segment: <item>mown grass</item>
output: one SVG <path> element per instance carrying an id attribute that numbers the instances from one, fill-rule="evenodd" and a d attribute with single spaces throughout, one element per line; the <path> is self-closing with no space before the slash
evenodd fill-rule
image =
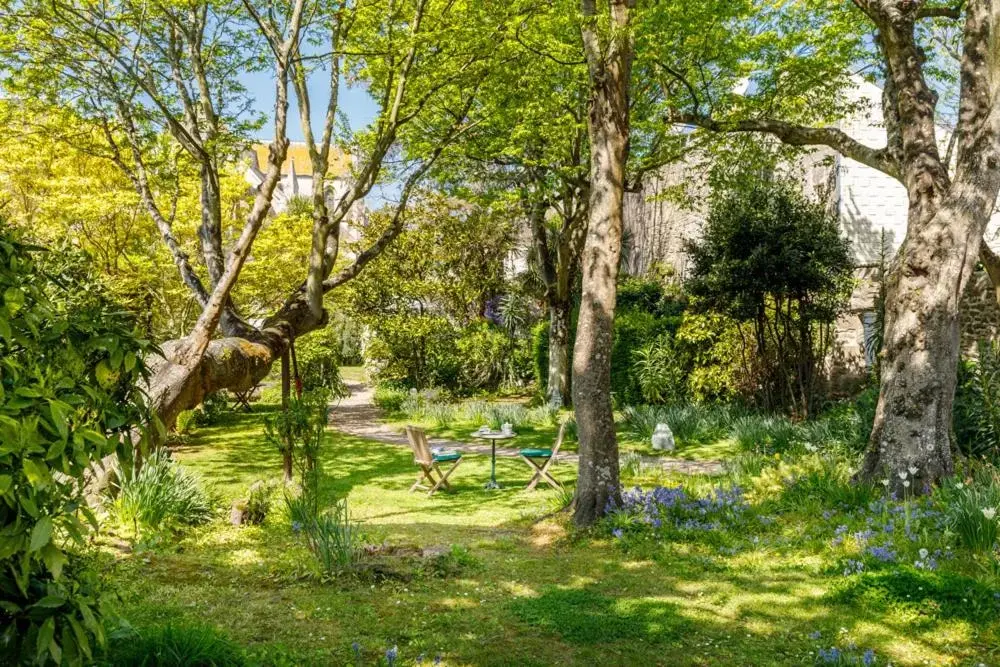
<path id="1" fill-rule="evenodd" d="M 218 628 L 234 641 L 283 664 L 353 664 L 352 642 L 360 644 L 362 664 L 377 664 L 388 647 L 399 646 L 400 664 L 412 665 L 419 654 L 452 665 L 656 664 L 673 665 L 812 665 L 818 649 L 834 641 L 874 648 L 883 664 L 996 664 L 997 623 L 955 614 L 915 614 L 912 605 L 882 596 L 877 605 L 864 602 L 873 596 L 844 588 L 844 580 L 827 554 L 828 530 L 814 510 L 784 512 L 757 535 L 728 534 L 673 541 L 643 555 L 623 551 L 609 539 L 571 533 L 563 514 L 547 518 L 560 495 L 553 490 L 522 491 L 530 471 L 518 460 L 498 460 L 498 475 L 509 488 L 485 493 L 489 459 L 470 455 L 454 475 L 455 490 L 432 497 L 406 492 L 416 473 L 407 449 L 333 433 L 324 453 L 322 491 L 328 499 L 346 494 L 370 541 L 423 547 L 461 545 L 470 551 L 473 562 L 448 576 L 416 575 L 407 580 L 375 581 L 348 577 L 326 582 L 313 578 L 310 557 L 278 510 L 261 526 L 237 528 L 222 521 L 192 529 L 154 551 L 131 552 L 107 545 L 109 572 L 123 594 L 119 610 L 138 628 L 175 624 L 206 624 Z M 280 475 L 279 457 L 261 439 L 260 414 L 241 416 L 235 424 L 198 430 L 174 456 L 213 484 L 226 503 L 242 495 L 255 479 Z M 556 474 L 570 482 L 574 471 L 566 465 Z M 684 479 L 690 486 L 708 485 L 708 479 Z M 658 483 L 681 480 L 656 473 Z M 625 483 L 649 483 L 652 479 L 631 479 Z M 720 551 L 720 539 L 732 550 Z"/>

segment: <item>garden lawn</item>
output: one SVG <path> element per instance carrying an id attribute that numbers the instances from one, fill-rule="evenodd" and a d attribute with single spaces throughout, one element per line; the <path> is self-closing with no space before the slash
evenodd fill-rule
<path id="1" fill-rule="evenodd" d="M 322 457 L 326 499 L 346 495 L 370 542 L 460 549 L 439 572 L 419 573 L 408 581 L 345 577 L 325 582 L 312 575 L 311 556 L 289 526 L 279 499 L 261 527 L 232 527 L 221 516 L 256 478 L 276 479 L 280 473 L 279 456 L 262 439 L 260 414 L 237 416 L 229 425 L 200 429 L 174 456 L 212 485 L 219 497 L 220 519 L 148 548 L 130 549 L 111 537 L 103 542 L 110 572 L 122 595 L 120 612 L 138 629 L 172 622 L 214 625 L 267 662 L 326 665 L 353 663 L 352 642 L 359 644 L 362 664 L 377 664 L 388 647 L 399 646 L 399 664 L 410 665 L 422 654 L 428 662 L 439 653 L 448 665 L 656 665 L 812 665 L 820 648 L 851 643 L 874 650 L 878 664 L 997 664 L 997 624 L 979 616 L 911 604 L 903 595 L 851 598 L 843 593 L 846 579 L 826 555 L 829 532 L 816 514 L 782 514 L 758 535 L 712 535 L 669 543 L 647 559 L 628 555 L 610 538 L 569 534 L 565 514 L 541 519 L 560 505 L 560 493 L 547 489 L 527 494 L 528 467 L 515 460 L 498 460 L 498 476 L 507 489 L 486 493 L 489 458 L 469 455 L 453 476 L 455 490 L 432 497 L 406 492 L 416 476 L 411 453 L 407 449 L 332 433 Z M 565 465 L 555 474 L 570 481 L 573 471 Z"/>

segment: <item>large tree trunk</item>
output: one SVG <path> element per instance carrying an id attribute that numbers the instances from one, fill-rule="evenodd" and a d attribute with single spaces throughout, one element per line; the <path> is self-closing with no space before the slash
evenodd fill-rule
<path id="1" fill-rule="evenodd" d="M 901 494 L 926 492 L 930 485 L 952 473 L 951 422 L 960 349 L 959 304 L 975 264 L 991 207 L 985 205 L 989 193 L 964 192 L 957 184 L 952 195 L 933 213 L 924 213 L 919 206 L 912 207 L 907 236 L 890 274 L 887 293 L 880 397 L 870 443 L 859 477 L 867 481 L 889 480 L 890 488 Z"/>
<path id="2" fill-rule="evenodd" d="M 620 500 L 618 450 L 610 391 L 612 341 L 617 279 L 622 240 L 624 180 L 629 138 L 628 97 L 631 57 L 631 39 L 628 34 L 629 6 L 622 0 L 612 0 L 610 7 L 612 23 L 611 34 L 603 39 L 599 33 L 595 1 L 583 0 L 583 40 L 589 68 L 591 87 L 588 121 L 591 149 L 589 224 L 583 255 L 583 292 L 574 350 L 572 390 L 579 437 L 579 475 L 575 501 L 574 521 L 579 526 L 589 526 L 606 513 L 609 503 Z"/>
<path id="3" fill-rule="evenodd" d="M 564 403 L 569 401 L 569 366 L 568 362 L 570 315 L 570 308 L 568 302 L 556 300 L 549 304 L 549 317 L 550 321 L 547 382 L 547 393 L 550 400 L 554 397 L 556 390 Z"/>
<path id="4" fill-rule="evenodd" d="M 899 493 L 922 493 L 952 472 L 951 421 L 960 348 L 958 321 L 959 302 L 973 270 L 1000 185 L 1000 117 L 995 106 L 1000 87 L 1000 67 L 997 62 L 999 7 L 989 0 L 975 0 L 967 4 L 957 139 L 958 157 L 953 181 L 939 156 L 935 139 L 934 108 L 937 99 L 923 78 L 920 54 L 914 38 L 913 15 L 894 13 L 898 6 L 880 7 L 881 47 L 897 91 L 895 103 L 902 146 L 902 180 L 908 191 L 910 206 L 907 233 L 891 272 L 887 287 L 885 336 L 879 401 L 869 446 L 859 478 L 869 481 L 888 478 L 890 488 Z"/>

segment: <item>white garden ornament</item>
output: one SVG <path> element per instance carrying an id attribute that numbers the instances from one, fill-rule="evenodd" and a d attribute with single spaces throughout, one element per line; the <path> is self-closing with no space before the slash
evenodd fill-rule
<path id="1" fill-rule="evenodd" d="M 653 448 L 657 450 L 673 451 L 676 445 L 672 431 L 666 423 L 658 423 L 656 426 L 651 438 Z"/>

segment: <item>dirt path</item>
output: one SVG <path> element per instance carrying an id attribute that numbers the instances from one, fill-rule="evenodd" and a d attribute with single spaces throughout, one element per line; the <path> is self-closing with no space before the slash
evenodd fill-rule
<path id="1" fill-rule="evenodd" d="M 380 417 L 380 411 L 373 403 L 373 389 L 360 382 L 347 382 L 351 395 L 335 406 L 331 413 L 331 423 L 334 428 L 348 434 L 403 447 L 409 447 L 405 434 L 383 423 Z M 643 464 L 658 465 L 665 471 L 689 474 L 719 474 L 724 470 L 720 461 L 694 461 L 665 457 L 643 456 Z M 428 438 L 432 446 L 440 446 L 467 453 L 490 455 L 490 445 L 459 442 L 435 438 Z M 497 457 L 518 457 L 518 449 L 497 446 Z M 577 464 L 579 456 L 573 453 L 560 453 L 559 462 Z"/>

